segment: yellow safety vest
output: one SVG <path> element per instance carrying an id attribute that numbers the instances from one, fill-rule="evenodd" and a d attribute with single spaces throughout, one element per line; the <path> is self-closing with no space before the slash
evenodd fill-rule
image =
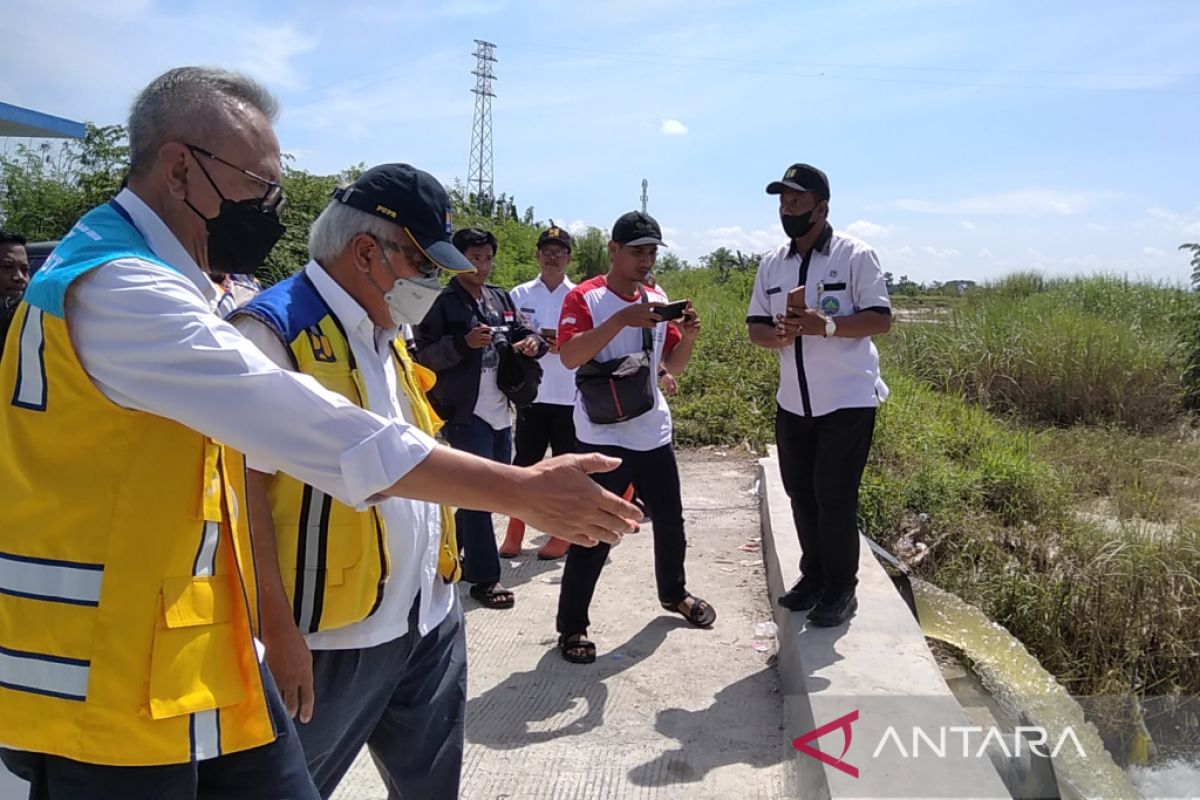
<path id="1" fill-rule="evenodd" d="M 79 364 L 62 317 L 24 303 L 18 310 L 0 365 L 0 573 L 0 744 L 96 764 L 135 766 L 180 763 L 257 747 L 275 739 L 252 632 L 257 623 L 257 599 L 250 534 L 235 495 L 244 496 L 243 456 L 174 421 L 117 406 L 100 393 Z"/>
<path id="2" fill-rule="evenodd" d="M 335 629 L 361 621 L 378 609 L 390 571 L 386 532 L 380 513 L 373 508 L 361 512 L 282 472 L 267 479 L 267 493 L 270 504 L 281 576 L 298 628 L 305 633 Z M 305 274 L 299 273 L 265 291 L 233 314 L 250 316 L 268 326 L 289 349 L 295 370 L 311 376 L 326 388 L 365 408 L 367 394 L 346 336 Z M 409 401 L 417 427 L 431 436 L 443 425 L 425 396 L 437 378 L 433 372 L 411 360 L 402 340 L 396 340 L 391 346 L 397 383 Z M 442 507 L 438 572 L 445 581 L 456 581 L 462 575 L 452 509 Z"/>

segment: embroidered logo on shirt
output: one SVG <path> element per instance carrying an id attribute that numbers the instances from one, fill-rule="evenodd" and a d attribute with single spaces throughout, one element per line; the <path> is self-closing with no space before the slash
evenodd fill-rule
<path id="1" fill-rule="evenodd" d="M 321 331 L 319 327 L 314 325 L 308 328 L 306 332 L 308 335 L 314 358 L 317 361 L 330 363 L 336 361 L 331 342 Z"/>
<path id="2" fill-rule="evenodd" d="M 821 299 L 820 307 L 823 313 L 828 316 L 836 315 L 840 309 L 840 302 L 837 297 L 831 296 L 827 296 Z"/>

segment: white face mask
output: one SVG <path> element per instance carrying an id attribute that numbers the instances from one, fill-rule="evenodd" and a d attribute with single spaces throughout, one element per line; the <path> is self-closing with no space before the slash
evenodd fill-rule
<path id="1" fill-rule="evenodd" d="M 383 295 L 388 305 L 391 318 L 397 327 L 407 324 L 414 325 L 421 323 L 442 290 L 441 286 L 436 276 L 415 278 L 398 278 L 391 289 Z"/>

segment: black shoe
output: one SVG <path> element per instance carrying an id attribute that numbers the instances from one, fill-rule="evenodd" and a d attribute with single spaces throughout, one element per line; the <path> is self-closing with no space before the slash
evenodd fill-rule
<path id="1" fill-rule="evenodd" d="M 842 625 L 850 619 L 856 612 L 858 605 L 854 587 L 843 591 L 831 596 L 828 592 L 823 594 L 820 601 L 809 615 L 808 620 L 810 624 L 821 627 L 833 627 Z"/>
<path id="2" fill-rule="evenodd" d="M 823 591 L 824 586 L 823 580 L 815 576 L 804 576 L 786 593 L 779 598 L 777 602 L 782 607 L 792 611 L 803 611 L 813 608 L 817 603 Z"/>

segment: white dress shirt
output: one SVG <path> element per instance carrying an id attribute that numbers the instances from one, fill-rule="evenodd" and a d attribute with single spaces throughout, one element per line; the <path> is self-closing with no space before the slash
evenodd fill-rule
<path id="1" fill-rule="evenodd" d="M 540 276 L 517 286 L 510 293 L 515 306 L 526 317 L 534 331 L 539 333 L 547 329 L 557 331 L 564 299 L 575 284 L 565 277 L 556 289 L 551 292 Z M 574 371 L 563 366 L 560 357 L 556 354 L 547 352 L 539 361 L 543 371 L 541 382 L 534 402 L 539 403 L 569 406 L 574 404 L 576 392 Z"/>
<path id="2" fill-rule="evenodd" d="M 88 272 L 73 283 L 66 294 L 65 315 L 76 355 L 98 389 L 115 404 L 172 419 L 248 454 L 255 461 L 288 473 L 355 507 L 364 508 L 427 456 L 436 443 L 416 427 L 376 415 L 321 387 L 313 378 L 279 368 L 234 328 L 214 314 L 217 290 L 158 216 L 128 188 L 116 197 L 156 256 L 180 271 L 135 258 L 118 259 Z"/>
<path id="3" fill-rule="evenodd" d="M 773 325 L 778 315 L 786 314 L 788 291 L 804 284 L 806 305 L 834 318 L 872 308 L 890 314 L 891 305 L 881 267 L 873 248 L 855 238 L 833 231 L 827 242 L 811 254 L 806 275 L 801 275 L 805 261 L 788 243 L 764 255 L 758 267 L 746 321 Z M 791 344 L 776 350 L 780 361 L 780 381 L 776 397 L 779 406 L 795 415 L 820 417 L 841 409 L 877 407 L 890 393 L 880 374 L 878 352 L 870 337 L 841 337 L 799 336 Z"/>
<path id="4" fill-rule="evenodd" d="M 407 634 L 407 614 L 420 590 L 419 629 L 423 635 L 442 622 L 452 607 L 457 593 L 436 574 L 440 540 L 440 507 L 436 504 L 403 498 L 387 498 L 377 505 L 386 533 L 391 571 L 379 609 L 367 619 L 345 627 L 305 635 L 306 641 L 311 649 L 352 649 L 376 646 Z M 411 424 L 413 417 L 410 401 L 399 386 L 390 347 L 399 330 L 377 328 L 360 305 L 316 262 L 309 262 L 304 271 L 345 331 L 367 395 L 367 408 L 382 417 Z M 233 324 L 279 366 L 289 368 L 291 360 L 281 341 L 270 329 L 253 317 L 242 315 Z M 250 461 L 251 468 L 270 473 L 270 467 Z"/>

